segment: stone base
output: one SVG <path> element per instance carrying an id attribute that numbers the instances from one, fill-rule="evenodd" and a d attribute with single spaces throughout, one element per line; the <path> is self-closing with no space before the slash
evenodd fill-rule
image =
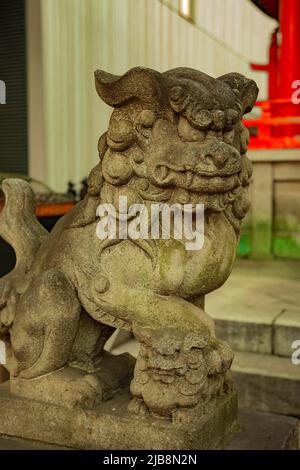
<path id="1" fill-rule="evenodd" d="M 139 417 L 131 415 L 127 411 L 129 392 L 124 392 L 105 402 L 93 410 L 76 408 L 72 409 L 48 403 L 28 399 L 10 394 L 7 383 L 0 386 L 0 434 L 8 436 L 62 446 L 81 449 L 123 450 L 127 449 L 132 450 L 145 449 L 149 450 L 218 449 L 224 448 L 229 442 L 238 429 L 236 420 L 237 414 L 237 398 L 235 394 L 217 398 L 207 413 L 192 424 L 173 424 L 171 421 L 152 417 Z"/>
<path id="2" fill-rule="evenodd" d="M 239 420 L 240 430 L 231 441 L 226 448 L 226 450 L 300 450 L 300 421 L 294 418 L 285 416 L 267 413 L 242 408 L 239 412 Z M 66 450 L 70 448 L 30 440 L 10 437 L 11 436 L 0 435 L 0 450 Z"/>

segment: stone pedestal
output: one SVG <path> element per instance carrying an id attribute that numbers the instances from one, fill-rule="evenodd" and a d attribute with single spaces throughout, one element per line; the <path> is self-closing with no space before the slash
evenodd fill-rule
<path id="1" fill-rule="evenodd" d="M 73 409 L 39 401 L 35 401 L 10 394 L 7 384 L 1 384 L 0 389 L 0 434 L 35 441 L 40 441 L 56 445 L 82 449 L 126 450 L 141 449 L 157 450 L 186 449 L 217 449 L 224 448 L 238 430 L 237 420 L 237 399 L 235 393 L 222 397 L 216 398 L 210 405 L 205 415 L 188 424 L 175 424 L 166 419 L 151 417 L 135 417 L 128 413 L 127 408 L 130 397 L 129 392 L 125 391 L 92 410 L 79 408 Z"/>

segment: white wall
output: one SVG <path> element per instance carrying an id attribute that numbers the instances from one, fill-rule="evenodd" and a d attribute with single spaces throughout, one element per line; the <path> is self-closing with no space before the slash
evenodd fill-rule
<path id="1" fill-rule="evenodd" d="M 110 111 L 97 97 L 94 87 L 93 70 L 100 68 L 119 75 L 135 65 L 151 67 L 161 71 L 178 66 L 194 67 L 215 76 L 231 71 L 236 71 L 256 77 L 257 73 L 250 72 L 248 64 L 250 60 L 265 60 L 270 31 L 274 28 L 274 22 L 261 13 L 246 0 L 196 0 L 196 20 L 194 25 L 178 15 L 175 9 L 179 5 L 175 0 L 41 0 L 44 93 L 45 137 L 45 155 L 46 167 L 41 175 L 35 174 L 57 190 L 65 190 L 68 179 L 79 182 L 97 161 L 97 139 L 106 130 Z M 265 81 L 260 73 L 259 84 L 265 91 Z"/>

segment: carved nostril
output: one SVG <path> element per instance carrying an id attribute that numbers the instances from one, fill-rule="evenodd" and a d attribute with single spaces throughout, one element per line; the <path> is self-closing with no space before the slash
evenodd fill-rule
<path id="1" fill-rule="evenodd" d="M 227 152 L 219 152 L 213 155 L 213 157 L 214 164 L 215 164 L 217 168 L 223 168 L 226 164 L 228 160 L 229 156 Z"/>

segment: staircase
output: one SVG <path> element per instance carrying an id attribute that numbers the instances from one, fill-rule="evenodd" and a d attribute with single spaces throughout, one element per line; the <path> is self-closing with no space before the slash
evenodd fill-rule
<path id="1" fill-rule="evenodd" d="M 276 413 L 300 417 L 300 364 L 292 363 L 292 353 L 300 359 L 300 342 L 298 346 L 299 354 L 292 346 L 295 341 L 300 341 L 300 263 L 293 261 L 265 261 L 240 260 L 229 279 L 224 286 L 206 297 L 205 309 L 215 319 L 217 336 L 228 342 L 235 351 L 235 357 L 232 368 L 238 390 L 240 406 Z"/>

